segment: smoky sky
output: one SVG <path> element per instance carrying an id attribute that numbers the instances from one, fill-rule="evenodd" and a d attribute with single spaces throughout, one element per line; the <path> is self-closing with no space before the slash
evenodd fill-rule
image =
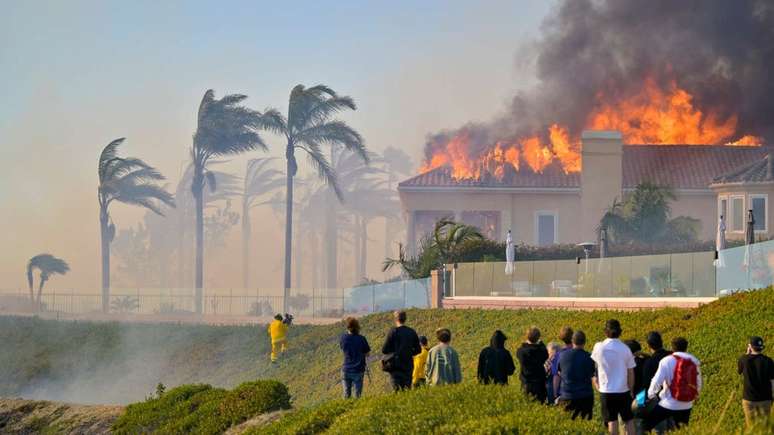
<path id="1" fill-rule="evenodd" d="M 720 116 L 738 115 L 737 132 L 762 136 L 767 143 L 774 143 L 774 82 L 770 79 L 774 69 L 774 3 L 761 0 L 708 0 L 668 1 L 612 0 L 608 1 L 568 0 L 559 4 L 543 21 L 539 37 L 528 54 L 534 57 L 537 85 L 513 95 L 503 115 L 487 123 L 460 127 L 477 133 L 473 137 L 489 139 L 488 143 L 477 142 L 479 149 L 490 145 L 494 139 L 519 137 L 545 131 L 554 122 L 567 126 L 572 135 L 577 136 L 583 128 L 600 92 L 613 99 L 624 98 L 639 91 L 646 76 L 663 86 L 672 81 L 693 95 L 695 108 L 711 107 Z M 459 130 L 454 129 L 429 136 L 425 151 L 430 155 L 434 146 Z"/>

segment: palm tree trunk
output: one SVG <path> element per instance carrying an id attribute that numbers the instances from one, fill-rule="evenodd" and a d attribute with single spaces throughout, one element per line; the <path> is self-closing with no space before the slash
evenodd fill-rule
<path id="1" fill-rule="evenodd" d="M 291 155 L 287 155 L 287 162 L 286 189 L 286 208 L 285 231 L 284 266 L 283 308 L 283 312 L 288 312 L 288 304 L 289 292 L 291 285 L 291 270 L 292 248 L 292 234 L 293 212 L 293 178 L 295 170 L 291 159 Z"/>
<path id="2" fill-rule="evenodd" d="M 195 204 L 195 235 L 196 241 L 195 264 L 195 298 L 196 314 L 203 314 L 203 235 L 203 169 L 196 165 L 193 181 L 193 193 Z"/>
<path id="3" fill-rule="evenodd" d="M 41 277 L 38 290 L 37 299 L 37 310 L 38 312 L 42 311 L 42 293 L 43 287 L 45 283 L 45 279 L 42 278 L 44 277 Z"/>
<path id="4" fill-rule="evenodd" d="M 108 232 L 108 216 L 107 211 L 103 205 L 100 211 L 101 248 L 102 282 L 102 309 L 103 313 L 107 313 L 109 309 L 110 289 L 110 245 L 111 241 Z"/>
<path id="5" fill-rule="evenodd" d="M 326 259 L 326 282 L 325 284 L 328 289 L 333 289 L 337 288 L 337 275 L 338 271 L 337 258 L 338 251 L 337 246 L 337 239 L 338 235 L 336 221 L 336 213 L 335 206 L 337 198 L 329 188 L 328 196 L 328 200 L 326 204 L 324 247 L 323 254 Z"/>
<path id="6" fill-rule="evenodd" d="M 243 288 L 245 289 L 249 288 L 249 270 L 248 272 L 250 255 L 249 245 L 251 240 L 251 224 L 249 214 L 249 209 L 246 202 L 243 199 L 242 222 L 242 258 Z"/>

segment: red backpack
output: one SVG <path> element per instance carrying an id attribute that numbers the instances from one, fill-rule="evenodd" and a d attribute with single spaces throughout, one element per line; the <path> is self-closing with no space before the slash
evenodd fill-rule
<path id="1" fill-rule="evenodd" d="M 686 402 L 690 402 L 696 399 L 698 395 L 698 389 L 697 385 L 698 371 L 697 365 L 689 358 L 683 358 L 672 354 L 676 361 L 672 382 L 670 386 L 670 393 L 675 400 Z"/>

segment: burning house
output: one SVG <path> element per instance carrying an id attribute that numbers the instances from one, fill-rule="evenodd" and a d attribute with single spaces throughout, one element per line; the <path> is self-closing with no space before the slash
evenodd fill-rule
<path id="1" fill-rule="evenodd" d="M 516 240 L 528 244 L 576 243 L 596 239 L 595 229 L 607 208 L 640 183 L 648 182 L 671 187 L 676 195 L 671 215 L 693 217 L 701 221 L 701 239 L 713 239 L 719 213 L 727 217 L 728 237 L 741 237 L 747 210 L 754 210 L 757 232 L 768 234 L 772 225 L 767 204 L 774 187 L 768 146 L 774 139 L 774 85 L 769 76 L 774 67 L 774 5 L 762 0 L 658 2 L 582 0 L 560 2 L 544 21 L 539 39 L 517 55 L 534 61 L 535 85 L 517 92 L 498 118 L 430 135 L 425 145 L 424 161 L 419 174 L 400 183 L 399 192 L 408 228 L 409 248 L 444 215 L 480 227 L 487 236 L 500 240 L 510 228 Z"/>
<path id="2" fill-rule="evenodd" d="M 676 199 L 671 205 L 673 215 L 694 217 L 701 222 L 701 239 L 713 239 L 719 213 L 727 216 L 728 238 L 743 237 L 746 210 L 754 209 L 758 231 L 767 234 L 771 227 L 768 209 L 769 193 L 774 194 L 774 181 L 768 147 L 755 146 L 697 145 L 624 145 L 619 131 L 589 130 L 582 133 L 579 157 L 573 161 L 578 171 L 566 171 L 561 162 L 554 161 L 537 171 L 530 169 L 518 169 L 512 164 L 497 165 L 492 171 L 484 168 L 492 162 L 482 161 L 474 177 L 455 176 L 454 167 L 445 165 L 430 169 L 399 184 L 399 191 L 408 226 L 408 246 L 410 250 L 419 238 L 432 229 L 435 221 L 442 217 L 449 217 L 479 227 L 490 238 L 503 240 L 508 229 L 513 231 L 514 239 L 532 245 L 545 245 L 596 240 L 596 229 L 602 216 L 612 203 L 634 189 L 639 183 L 648 182 L 673 188 Z"/>

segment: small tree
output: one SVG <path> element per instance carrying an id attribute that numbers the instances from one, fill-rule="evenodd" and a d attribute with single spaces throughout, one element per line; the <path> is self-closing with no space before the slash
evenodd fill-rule
<path id="1" fill-rule="evenodd" d="M 65 261 L 50 254 L 39 254 L 30 259 L 27 266 L 27 277 L 29 288 L 31 302 L 36 303 L 34 295 L 33 286 L 34 282 L 33 273 L 35 269 L 40 271 L 38 292 L 37 293 L 37 308 L 39 312 L 42 307 L 42 291 L 45 284 L 53 274 L 65 275 L 70 269 L 69 265 Z"/>
<path id="2" fill-rule="evenodd" d="M 644 182 L 636 186 L 635 190 L 621 202 L 616 199 L 601 219 L 598 230 L 605 228 L 608 232 L 608 237 L 617 243 L 630 243 L 634 242 L 653 243 L 667 240 L 672 241 L 694 241 L 698 236 L 699 220 L 681 216 L 670 220 L 671 207 L 670 202 L 676 199 L 671 187 L 657 185 L 649 182 Z"/>

